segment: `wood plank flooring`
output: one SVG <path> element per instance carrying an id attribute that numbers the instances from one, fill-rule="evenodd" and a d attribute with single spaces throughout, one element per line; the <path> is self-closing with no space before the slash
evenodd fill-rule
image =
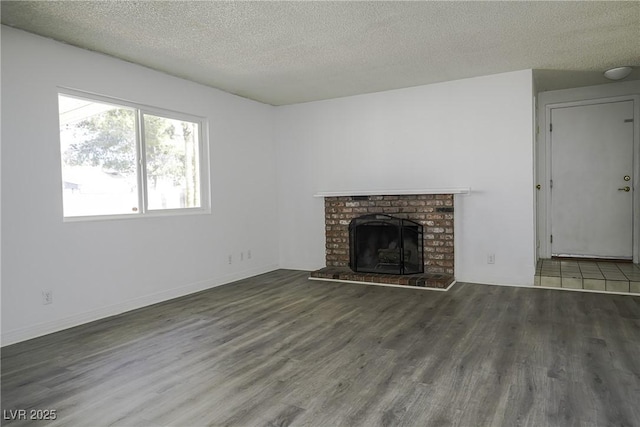
<path id="1" fill-rule="evenodd" d="M 307 280 L 308 272 L 281 270 L 4 348 L 2 352 L 2 406 L 4 419 L 11 409 L 56 409 L 58 418 L 53 421 L 3 420 L 3 425 L 72 426 L 544 426 L 640 426 L 640 297 L 487 286 L 459 283 L 446 293 Z"/>

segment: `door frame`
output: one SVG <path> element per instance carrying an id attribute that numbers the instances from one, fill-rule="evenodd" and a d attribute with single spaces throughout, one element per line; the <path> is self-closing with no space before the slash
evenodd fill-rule
<path id="1" fill-rule="evenodd" d="M 545 109 L 544 136 L 545 134 L 544 153 L 545 166 L 542 170 L 544 176 L 538 177 L 541 188 L 544 192 L 545 207 L 544 212 L 544 225 L 540 224 L 544 232 L 544 238 L 540 238 L 540 258 L 551 258 L 551 245 L 550 241 L 551 231 L 551 190 L 550 186 L 551 168 L 551 133 L 549 124 L 551 123 L 551 113 L 553 109 L 626 101 L 633 101 L 633 174 L 634 178 L 632 182 L 633 194 L 633 222 L 632 226 L 633 240 L 633 263 L 640 263 L 640 96 L 636 95 L 618 96 L 557 103 L 546 104 Z"/>

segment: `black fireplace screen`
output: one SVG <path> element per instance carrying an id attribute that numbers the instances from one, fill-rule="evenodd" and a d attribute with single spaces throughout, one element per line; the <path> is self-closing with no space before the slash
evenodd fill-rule
<path id="1" fill-rule="evenodd" d="M 372 214 L 354 218 L 349 225 L 350 268 L 356 272 L 368 272 L 390 274 L 409 274 L 420 273 L 424 272 L 423 251 L 423 231 L 421 225 L 413 221 L 380 214 Z"/>

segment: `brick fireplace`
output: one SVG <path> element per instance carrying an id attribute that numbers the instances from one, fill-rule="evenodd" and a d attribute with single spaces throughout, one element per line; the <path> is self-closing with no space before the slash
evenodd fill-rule
<path id="1" fill-rule="evenodd" d="M 454 280 L 454 194 L 409 194 L 405 195 L 324 196 L 325 208 L 326 267 L 311 274 L 311 278 L 330 279 L 438 288 L 447 288 Z M 424 274 L 400 276 L 391 276 L 354 273 L 349 268 L 349 224 L 352 219 L 369 214 L 382 214 L 418 222 L 423 228 Z"/>

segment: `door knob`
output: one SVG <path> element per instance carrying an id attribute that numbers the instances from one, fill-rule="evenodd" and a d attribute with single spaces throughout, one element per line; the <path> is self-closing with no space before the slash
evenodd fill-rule
<path id="1" fill-rule="evenodd" d="M 617 191 L 621 191 L 630 192 L 630 190 L 631 190 L 629 186 L 626 186 L 622 188 L 617 189 L 619 190 Z"/>

